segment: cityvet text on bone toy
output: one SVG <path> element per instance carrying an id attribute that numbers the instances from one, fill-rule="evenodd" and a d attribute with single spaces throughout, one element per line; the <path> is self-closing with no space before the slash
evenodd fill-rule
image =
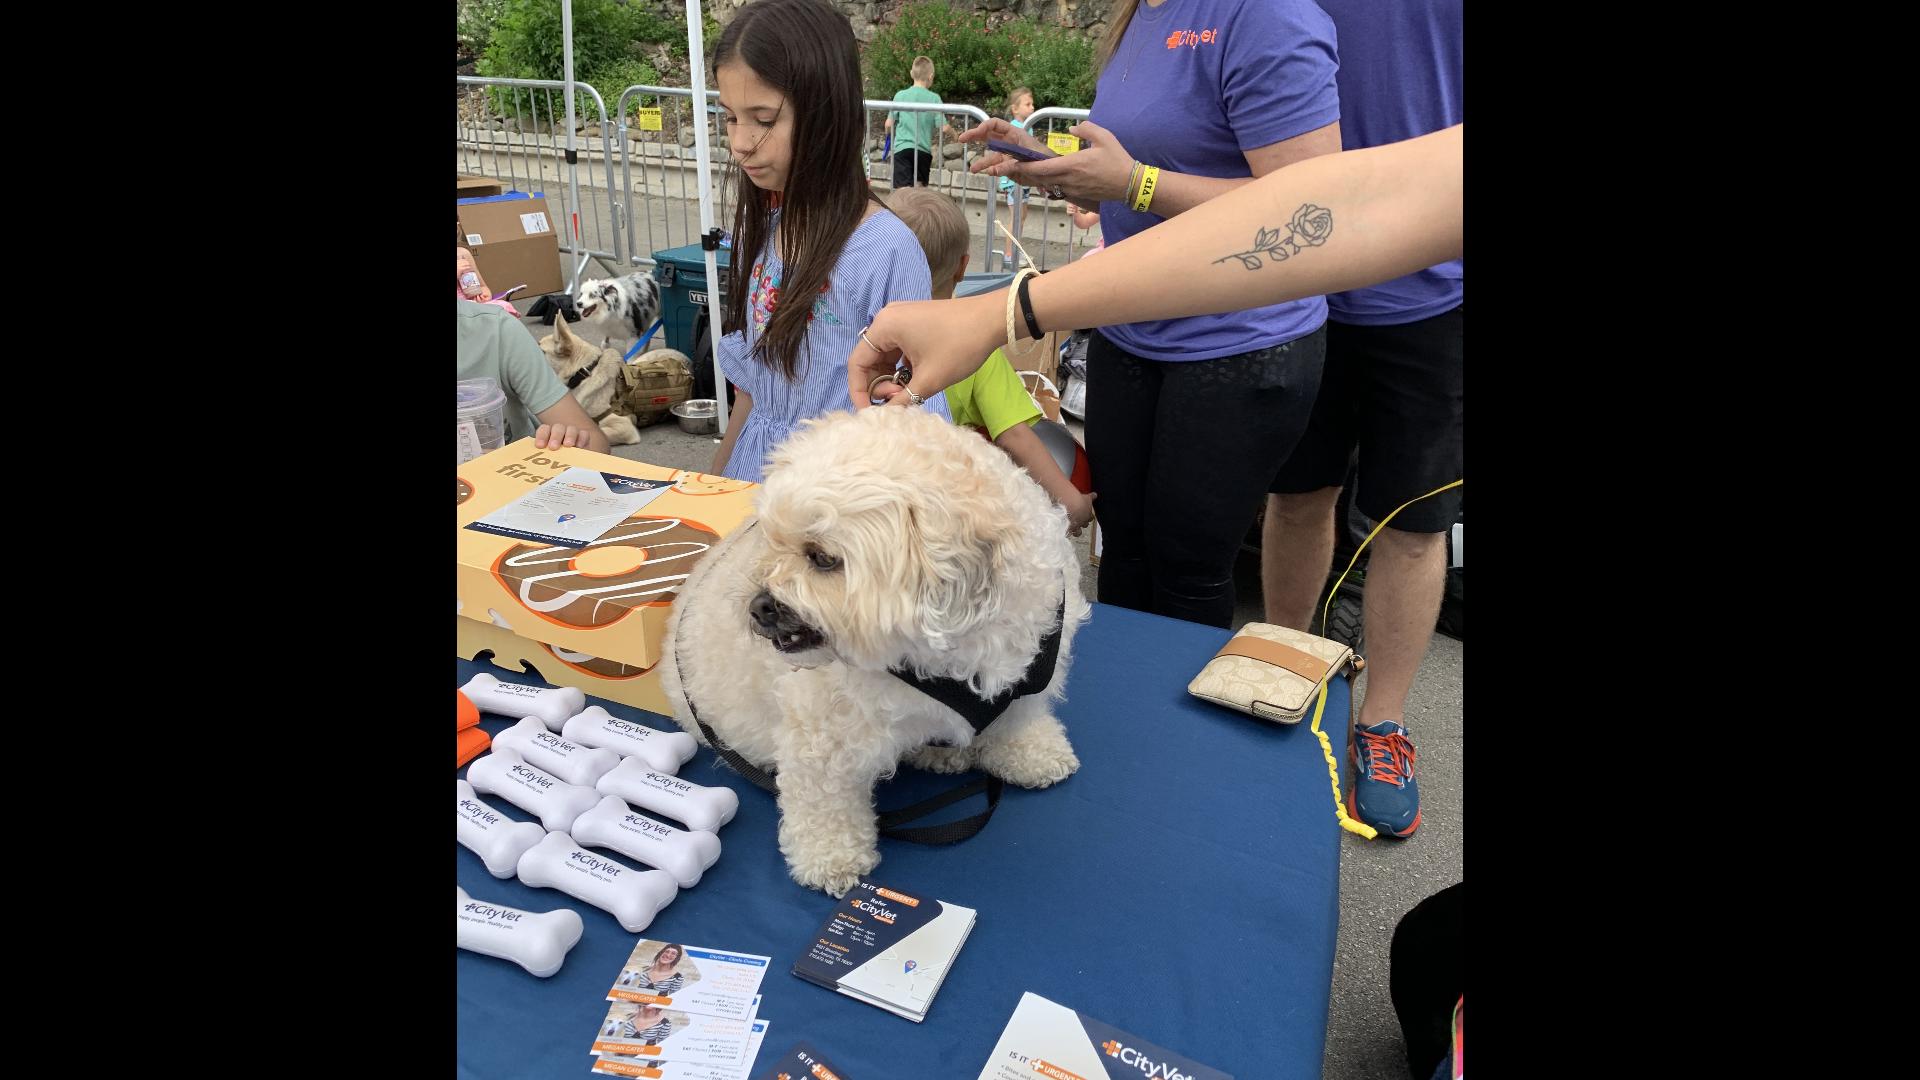
<path id="1" fill-rule="evenodd" d="M 733 818 L 739 806 L 739 796 L 730 788 L 704 786 L 647 768 L 644 762 L 636 758 L 623 761 L 619 766 L 598 778 L 595 789 L 603 794 L 617 796 L 631 804 L 682 822 L 692 829 L 713 832 Z"/>
<path id="2" fill-rule="evenodd" d="M 468 766 L 467 779 L 480 794 L 497 794 L 541 819 L 542 826 L 549 832 L 566 831 L 578 816 L 594 806 L 601 797 L 592 788 L 568 783 L 530 765 L 515 750 L 495 750 Z"/>
<path id="3" fill-rule="evenodd" d="M 575 687 L 546 688 L 503 682 L 490 674 L 479 673 L 460 689 L 480 710 L 515 718 L 537 716 L 553 731 L 560 731 L 567 719 L 586 708 L 585 694 Z"/>
<path id="4" fill-rule="evenodd" d="M 522 856 L 518 868 L 518 879 L 532 887 L 552 887 L 611 913 L 626 932 L 637 933 L 644 931 L 658 912 L 673 900 L 678 891 L 672 876 L 662 870 L 635 870 L 608 857 L 583 850 L 567 832 L 552 832 Z"/>
<path id="5" fill-rule="evenodd" d="M 567 954 L 583 935 L 584 923 L 579 914 L 568 907 L 537 914 L 473 899 L 457 885 L 457 947 L 481 954 L 513 961 L 535 976 L 546 979 L 559 971 Z"/>
<path id="6" fill-rule="evenodd" d="M 673 773 L 696 753 L 698 744 L 692 736 L 684 732 L 664 731 L 614 717 L 597 704 L 568 719 L 561 732 L 566 738 L 585 745 L 613 750 L 623 756 L 639 758 L 656 772 Z"/>
<path id="7" fill-rule="evenodd" d="M 476 853 L 493 876 L 504 879 L 514 877 L 519 857 L 545 837 L 547 831 L 533 822 L 516 821 L 499 813 L 479 798 L 471 785 L 466 780 L 457 780 L 457 835 L 459 843 Z"/>
<path id="8" fill-rule="evenodd" d="M 705 870 L 713 865 L 720 855 L 721 843 L 711 832 L 680 830 L 633 809 L 617 796 L 609 795 L 577 818 L 570 832 L 578 843 L 610 849 L 670 873 L 681 888 L 690 888 L 697 884 Z"/>
<path id="9" fill-rule="evenodd" d="M 528 763 L 573 784 L 590 787 L 603 775 L 621 763 L 621 756 L 613 750 L 593 748 L 567 739 L 550 731 L 539 718 L 530 716 L 493 736 L 494 747 L 514 750 Z"/>

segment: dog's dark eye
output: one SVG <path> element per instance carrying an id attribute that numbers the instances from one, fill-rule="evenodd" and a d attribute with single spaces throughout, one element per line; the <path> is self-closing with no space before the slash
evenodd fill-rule
<path id="1" fill-rule="evenodd" d="M 807 556 L 815 568 L 822 571 L 832 571 L 841 567 L 841 560 L 819 549 L 810 549 Z"/>

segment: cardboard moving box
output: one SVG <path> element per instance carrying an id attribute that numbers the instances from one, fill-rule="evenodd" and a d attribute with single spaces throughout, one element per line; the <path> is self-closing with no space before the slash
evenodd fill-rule
<path id="1" fill-rule="evenodd" d="M 527 286 L 515 300 L 561 291 L 564 279 L 558 246 L 558 222 L 553 219 L 543 196 L 512 193 L 457 201 L 457 243 L 470 249 L 481 274 L 497 293 L 518 285 Z"/>
<path id="2" fill-rule="evenodd" d="M 664 715 L 672 713 L 660 688 L 658 664 L 670 605 L 699 558 L 752 515 L 758 484 L 659 467 L 570 447 L 539 451 L 528 437 L 458 466 L 457 651 L 465 659 L 490 650 L 493 663 L 520 672 L 530 663 L 546 681 Z M 583 549 L 556 547 L 467 529 L 466 525 L 513 500 L 573 465 L 641 479 L 673 479 L 673 488 Z"/>
<path id="3" fill-rule="evenodd" d="M 491 178 L 457 173 L 456 199 L 494 196 L 504 194 L 505 188 L 501 181 Z"/>

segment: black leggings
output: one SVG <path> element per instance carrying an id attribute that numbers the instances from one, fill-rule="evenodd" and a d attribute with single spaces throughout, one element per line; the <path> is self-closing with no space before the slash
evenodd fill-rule
<path id="1" fill-rule="evenodd" d="M 1162 362 L 1133 356 L 1096 331 L 1088 349 L 1086 436 L 1103 547 L 1096 598 L 1101 602 L 1221 627 L 1231 627 L 1235 609 L 1233 573 L 1235 558 L 1274 477 L 1305 429 L 1319 386 L 1327 345 L 1324 325 L 1302 338 L 1263 350 L 1205 361 Z"/>

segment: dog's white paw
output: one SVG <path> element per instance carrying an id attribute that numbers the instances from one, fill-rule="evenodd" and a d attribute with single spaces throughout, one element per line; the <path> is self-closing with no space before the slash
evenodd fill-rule
<path id="1" fill-rule="evenodd" d="M 638 429 L 631 418 L 618 412 L 610 412 L 596 421 L 604 434 L 612 445 L 632 445 L 640 440 Z"/>
<path id="2" fill-rule="evenodd" d="M 836 898 L 841 897 L 858 882 L 860 878 L 874 869 L 880 862 L 878 851 L 869 851 L 851 855 L 843 851 L 797 852 L 788 857 L 789 875 L 798 883 L 809 888 L 819 889 Z"/>
<path id="3" fill-rule="evenodd" d="M 976 764 L 983 770 L 1017 786 L 1033 789 L 1044 788 L 1067 778 L 1077 771 L 1080 763 L 1063 731 L 1056 726 L 1051 729 L 1027 734 L 1003 742 L 995 741 L 979 748 Z"/>
<path id="4" fill-rule="evenodd" d="M 908 754 L 905 759 L 907 763 L 917 768 L 931 772 L 948 774 L 965 772 L 972 767 L 975 755 L 974 747 L 952 747 L 924 745 Z"/>

